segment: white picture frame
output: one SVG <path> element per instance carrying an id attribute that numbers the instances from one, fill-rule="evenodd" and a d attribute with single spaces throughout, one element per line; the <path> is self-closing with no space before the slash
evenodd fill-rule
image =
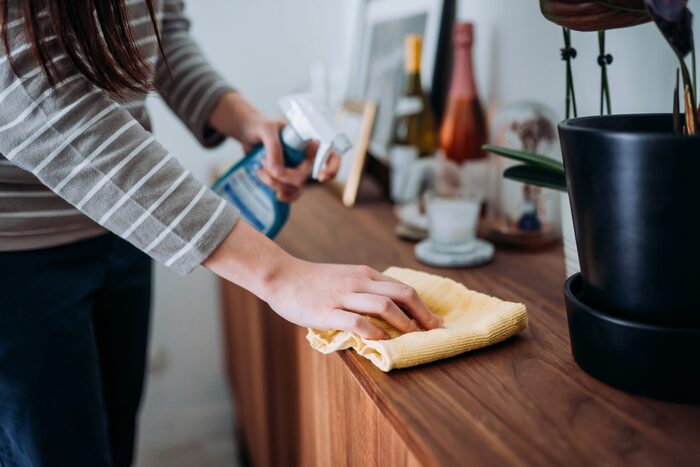
<path id="1" fill-rule="evenodd" d="M 353 43 L 354 49 L 347 95 L 354 99 L 377 101 L 377 113 L 375 126 L 370 143 L 370 152 L 379 159 L 386 161 L 388 148 L 392 136 L 395 104 L 403 88 L 403 53 L 405 36 L 409 34 L 419 34 L 423 36 L 423 49 L 421 69 L 422 83 L 426 92 L 431 92 L 437 59 L 437 51 L 443 19 L 444 0 L 356 0 L 356 23 Z"/>

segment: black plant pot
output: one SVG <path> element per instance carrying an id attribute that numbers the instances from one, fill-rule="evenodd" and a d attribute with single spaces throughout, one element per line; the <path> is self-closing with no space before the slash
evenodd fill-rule
<path id="1" fill-rule="evenodd" d="M 668 115 L 621 115 L 572 119 L 560 124 L 559 128 L 580 261 L 582 272 L 566 281 L 565 293 L 572 350 L 576 362 L 591 375 L 617 388 L 651 397 L 683 402 L 700 403 L 700 268 L 700 219 L 697 214 L 700 197 L 700 137 L 672 135 L 672 117 Z"/>
<path id="2" fill-rule="evenodd" d="M 581 300 L 582 280 L 579 273 L 567 280 L 564 289 L 572 351 L 575 360 L 586 372 L 608 384 L 623 390 L 654 398 L 686 403 L 700 404 L 700 327 L 663 325 L 655 325 L 623 318 L 592 308 Z"/>
<path id="3" fill-rule="evenodd" d="M 672 134 L 672 118 L 670 114 L 641 114 L 592 117 L 572 119 L 559 124 L 559 130 L 571 203 L 582 275 L 581 299 L 588 305 L 625 318 L 656 325 L 687 325 L 700 328 L 700 208 L 700 138 Z"/>

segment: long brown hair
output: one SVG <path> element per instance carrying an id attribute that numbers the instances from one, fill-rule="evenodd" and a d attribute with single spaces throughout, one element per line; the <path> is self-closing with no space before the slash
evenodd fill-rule
<path id="1" fill-rule="evenodd" d="M 60 77 L 45 44 L 47 31 L 40 28 L 39 13 L 45 11 L 48 16 L 51 34 L 55 34 L 57 42 L 77 69 L 91 82 L 108 92 L 117 96 L 123 96 L 131 92 L 146 92 L 153 88 L 153 77 L 147 62 L 140 52 L 134 38 L 130 24 L 125 0 L 0 0 L 2 38 L 8 57 L 10 53 L 10 43 L 7 25 L 9 20 L 23 19 L 24 33 L 31 43 L 32 53 L 42 68 L 50 84 L 54 86 Z M 163 49 L 155 11 L 154 0 L 144 0 L 149 12 L 151 23 L 156 36 L 160 54 L 164 57 Z M 11 7 L 18 6 L 16 13 L 18 18 L 9 18 Z"/>

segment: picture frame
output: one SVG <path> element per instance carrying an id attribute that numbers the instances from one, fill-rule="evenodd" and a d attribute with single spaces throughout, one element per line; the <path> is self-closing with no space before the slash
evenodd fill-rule
<path id="1" fill-rule="evenodd" d="M 357 200 L 359 189 L 367 158 L 370 139 L 375 121 L 377 106 L 375 102 L 369 101 L 346 100 L 336 114 L 336 122 L 339 128 L 346 134 L 353 144 L 352 149 L 341 158 L 341 165 L 337 175 L 330 185 L 340 196 L 345 207 L 353 207 Z"/>
<path id="2" fill-rule="evenodd" d="M 444 33 L 449 0 L 356 0 L 356 22 L 352 63 L 347 95 L 355 100 L 370 100 L 377 103 L 377 113 L 369 147 L 370 154 L 386 164 L 388 156 L 388 148 L 392 138 L 395 119 L 395 105 L 404 87 L 404 38 L 410 34 L 420 34 L 423 38 L 423 56 L 421 68 L 424 89 L 430 93 L 436 83 L 439 87 L 442 81 L 442 74 L 440 70 L 440 45 L 444 39 Z M 435 89 L 439 95 L 443 91 Z"/>

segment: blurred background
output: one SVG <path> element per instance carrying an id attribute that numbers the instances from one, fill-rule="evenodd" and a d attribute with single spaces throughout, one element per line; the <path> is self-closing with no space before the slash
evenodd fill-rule
<path id="1" fill-rule="evenodd" d="M 329 105 L 337 106 L 347 96 L 357 92 L 361 58 L 367 34 L 365 26 L 367 5 L 392 0 L 191 0 L 187 3 L 195 37 L 217 69 L 254 104 L 270 115 L 281 116 L 276 104 L 280 96 L 324 86 Z M 218 283 L 214 276 L 201 269 L 184 279 L 158 265 L 156 273 L 155 313 L 153 322 L 148 387 L 141 418 L 139 466 L 182 466 L 237 465 L 237 449 L 233 432 L 234 411 L 226 382 Z M 518 101 L 536 101 L 552 109 L 561 120 L 564 116 L 564 65 L 559 55 L 562 42 L 561 29 L 543 19 L 535 1 L 491 0 L 458 0 L 453 10 L 457 19 L 475 22 L 475 72 L 481 99 L 488 112 Z M 670 111 L 676 60 L 652 24 L 635 28 L 608 32 L 607 45 L 615 60 L 609 68 L 614 113 Z M 155 95 L 149 102 L 157 138 L 201 180 L 210 180 L 216 167 L 232 163 L 242 156 L 241 148 L 231 141 L 210 152 L 202 149 Z M 574 68 L 579 116 L 598 113 L 600 70 L 595 64 L 599 46 L 595 34 L 574 33 L 574 43 L 578 53 Z M 690 0 L 691 9 L 697 11 L 700 0 Z M 398 5 L 411 5 L 412 1 L 399 1 Z"/>

